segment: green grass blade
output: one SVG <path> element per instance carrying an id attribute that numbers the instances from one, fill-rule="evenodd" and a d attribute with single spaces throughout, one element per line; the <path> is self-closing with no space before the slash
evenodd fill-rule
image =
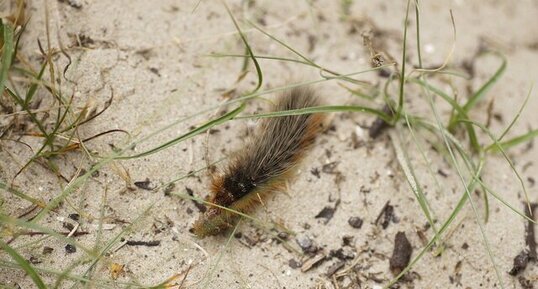
<path id="1" fill-rule="evenodd" d="M 498 53 L 492 53 L 500 58 L 502 62 L 500 66 L 491 78 L 476 92 L 473 95 L 463 107 L 464 111 L 468 112 L 475 106 L 478 101 L 482 99 L 485 95 L 492 87 L 498 80 L 501 77 L 505 70 L 507 65 L 507 60 L 502 54 Z"/>
<path id="2" fill-rule="evenodd" d="M 341 83 L 337 84 L 343 88 L 354 96 L 364 99 L 368 101 L 372 101 L 376 99 L 376 97 L 380 95 L 381 92 L 379 91 L 378 87 L 374 86 L 371 86 L 368 91 L 369 92 L 364 92 L 360 89 L 353 89 Z"/>
<path id="3" fill-rule="evenodd" d="M 318 65 L 313 61 L 296 50 L 281 40 L 270 34 L 264 30 L 257 26 L 257 25 L 250 21 L 248 21 L 249 24 L 257 30 L 270 38 L 274 41 L 281 45 L 292 52 L 294 54 L 298 56 L 302 59 L 307 63 L 313 66 L 318 68 L 322 68 L 322 67 Z"/>
<path id="4" fill-rule="evenodd" d="M 131 156 L 117 156 L 116 159 L 130 159 L 143 157 L 160 151 L 172 146 L 185 140 L 193 137 L 215 126 L 223 123 L 233 118 L 242 111 L 243 111 L 246 105 L 243 102 L 240 106 L 218 118 L 212 120 L 192 130 L 185 134 L 171 140 L 159 146 L 144 152 Z"/>
<path id="5" fill-rule="evenodd" d="M 41 289 L 45 289 L 47 288 L 40 276 L 37 273 L 29 263 L 29 262 L 24 259 L 23 257 L 7 244 L 1 240 L 0 241 L 0 247 L 14 259 L 19 265 L 30 277 L 33 281 L 36 286 Z"/>
<path id="6" fill-rule="evenodd" d="M 360 112 L 372 114 L 377 116 L 387 122 L 391 121 L 391 117 L 384 113 L 383 111 L 363 106 L 355 106 L 351 105 L 347 106 L 346 105 L 342 106 L 335 105 L 331 106 L 320 106 L 298 109 L 266 113 L 238 116 L 233 119 L 267 118 L 270 117 L 277 117 L 295 115 L 309 114 L 316 113 L 339 112 Z"/>
<path id="7" fill-rule="evenodd" d="M 72 238 L 67 237 L 62 234 L 57 232 L 52 229 L 36 224 L 1 214 L 0 215 L 0 224 L 7 224 L 43 233 L 43 234 L 51 236 L 61 241 L 72 245 L 82 250 L 87 254 L 91 256 L 94 253 L 90 249 L 86 247 Z"/>
<path id="8" fill-rule="evenodd" d="M 449 226 L 454 220 L 464 206 L 469 196 L 464 192 L 461 197 L 456 206 L 450 215 L 440 228 L 437 234 L 435 234 L 425 247 L 416 255 L 414 259 L 410 261 L 407 267 L 391 280 L 388 284 L 383 287 L 384 289 L 388 289 L 402 278 L 405 274 L 409 272 L 423 256 L 426 252 L 432 248 L 436 242 L 440 239 L 441 235 L 446 231 Z"/>
<path id="9" fill-rule="evenodd" d="M 524 108 L 525 108 L 530 97 L 532 92 L 533 86 L 531 86 L 527 95 L 525 99 L 517 113 L 498 139 L 498 141 L 501 141 L 504 137 L 511 129 L 515 123 L 516 123 L 522 112 Z"/>
<path id="10" fill-rule="evenodd" d="M 3 33 L 3 43 L 1 60 L 0 69 L 0 93 L 3 93 L 9 69 L 11 65 L 14 52 L 13 41 L 13 28 L 8 24 L 3 24 L 1 21 L 0 23 Z"/>
<path id="11" fill-rule="evenodd" d="M 238 32 L 243 42 L 248 53 L 248 54 L 252 60 L 256 70 L 258 78 L 258 81 L 256 86 L 251 93 L 253 93 L 259 90 L 260 89 L 263 82 L 263 75 L 259 64 L 244 34 L 241 30 L 235 18 L 231 12 L 228 6 L 223 2 L 228 14 L 232 20 L 234 25 Z"/>
<path id="12" fill-rule="evenodd" d="M 438 88 L 434 86 L 422 79 L 414 78 L 409 78 L 408 80 L 409 82 L 417 84 L 441 97 L 444 100 L 455 110 L 461 119 L 469 119 L 466 111 L 451 97 Z M 476 133 L 472 125 L 465 123 L 465 128 L 467 132 L 471 146 L 474 150 L 476 152 L 480 151 L 481 149 Z"/>
<path id="13" fill-rule="evenodd" d="M 493 139 L 495 141 L 484 150 L 489 151 L 493 151 L 497 152 L 501 150 L 505 150 L 511 147 L 530 140 L 538 135 L 538 130 L 531 131 L 526 134 L 519 136 L 504 142 L 499 143 L 513 126 L 521 114 L 521 113 L 526 106 L 527 102 L 530 97 L 533 87 L 531 86 L 528 94 L 515 117 L 513 119 L 497 140 Z"/>
<path id="14" fill-rule="evenodd" d="M 436 234 L 437 230 L 432 214 L 429 203 L 423 191 L 422 186 L 419 181 L 410 163 L 409 157 L 407 153 L 404 149 L 401 142 L 401 137 L 397 132 L 400 130 L 396 129 L 390 131 L 389 134 L 396 154 L 396 158 L 414 195 L 418 202 L 428 222 L 433 229 Z"/>
<path id="15" fill-rule="evenodd" d="M 45 70 L 47 66 L 48 62 L 45 61 L 42 65 L 42 66 L 34 81 L 30 86 L 27 92 L 24 101 L 26 107 L 29 103 L 30 103 L 34 96 L 40 83 L 43 76 Z"/>
<path id="16" fill-rule="evenodd" d="M 239 221 L 234 227 L 233 231 L 229 235 L 227 240 L 223 247 L 220 251 L 214 264 L 211 264 L 211 266 L 210 270 L 206 276 L 203 278 L 207 278 L 202 288 L 207 288 L 210 284 L 212 277 L 215 273 L 218 267 L 218 266 L 222 259 L 227 248 L 229 247 L 230 243 L 234 238 L 235 233 L 240 223 Z"/>
<path id="17" fill-rule="evenodd" d="M 532 213 L 529 196 L 524 182 L 523 179 L 515 167 L 511 159 L 510 158 L 502 148 L 502 147 L 498 142 L 489 129 L 487 129 L 484 125 L 471 121 L 465 121 L 480 128 L 494 141 L 494 144 L 502 154 L 505 159 L 516 176 L 521 186 L 525 196 L 529 211 L 530 212 Z"/>
<path id="18" fill-rule="evenodd" d="M 468 194 L 468 199 L 472 209 L 473 213 L 475 216 L 484 245 L 488 253 L 489 258 L 491 262 L 501 288 L 505 289 L 504 283 L 492 252 L 491 249 L 490 243 L 486 235 L 485 230 L 483 224 L 479 220 L 479 215 L 475 204 L 471 197 L 471 191 L 467 185 L 466 186 L 466 181 L 457 159 L 451 146 L 448 139 L 448 135 L 441 123 L 439 114 L 433 102 L 432 96 L 428 95 L 429 103 L 436 120 L 436 124 L 440 132 L 446 147 L 447 147 L 451 160 L 453 163 L 462 185 L 466 188 L 465 194 Z M 469 159 L 464 157 L 466 153 L 462 153 L 462 158 L 463 156 L 465 160 Z M 476 182 L 472 180 L 472 185 Z M 473 173 L 474 176 L 478 175 Z"/>
<path id="19" fill-rule="evenodd" d="M 535 129 L 525 134 L 518 136 L 503 142 L 490 144 L 485 150 L 487 151 L 491 151 L 498 152 L 502 150 L 506 150 L 510 148 L 529 141 L 536 137 L 538 137 L 538 129 Z"/>
<path id="20" fill-rule="evenodd" d="M 420 18 L 419 1 L 415 0 L 415 9 L 416 29 L 416 34 L 417 50 L 418 64 L 418 68 L 421 69 L 423 68 L 422 59 L 421 49 L 420 28 Z"/>
<path id="21" fill-rule="evenodd" d="M 248 21 L 249 24 L 257 30 L 270 38 L 274 41 L 281 45 L 303 60 L 303 61 L 298 60 L 294 60 L 294 62 L 298 62 L 320 69 L 321 72 L 326 72 L 339 77 L 349 82 L 360 83 L 360 81 L 351 78 L 345 77 L 341 74 L 323 67 L 317 64 L 313 61 L 298 51 L 287 44 L 283 41 L 270 34 L 252 22 Z M 325 76 L 321 76 L 325 78 L 330 78 Z"/>
<path id="22" fill-rule="evenodd" d="M 315 63 L 300 60 L 291 58 L 281 57 L 266 55 L 256 55 L 256 59 L 274 60 L 281 61 L 292 62 L 311 66 L 318 67 Z M 227 57 L 244 58 L 249 58 L 250 56 L 251 55 L 239 54 L 235 54 L 217 53 L 213 53 L 208 55 L 206 55 L 210 57 L 223 58 Z"/>
<path id="23" fill-rule="evenodd" d="M 398 121 L 401 115 L 403 109 L 404 101 L 404 87 L 406 79 L 405 76 L 407 48 L 407 40 L 408 24 L 409 14 L 410 0 L 407 0 L 406 15 L 404 25 L 403 38 L 402 59 L 401 63 L 402 67 L 399 75 L 400 80 L 399 95 L 398 106 L 395 113 L 393 122 Z"/>
<path id="24" fill-rule="evenodd" d="M 501 64 L 492 77 L 475 92 L 469 99 L 463 107 L 463 109 L 466 113 L 470 111 L 486 94 L 498 80 L 501 77 L 505 70 L 507 65 L 507 61 L 505 57 L 501 54 L 496 52 L 489 52 L 501 59 Z M 458 113 L 449 121 L 449 130 L 453 130 L 457 122 L 457 119 L 461 117 Z"/>
<path id="25" fill-rule="evenodd" d="M 44 201 L 31 197 L 16 189 L 9 186 L 5 183 L 0 181 L 0 189 L 7 191 L 17 196 L 22 199 L 26 200 L 38 206 L 44 207 L 45 205 Z"/>
<path id="26" fill-rule="evenodd" d="M 49 136 L 48 135 L 46 131 L 44 126 L 42 124 L 37 118 L 35 114 L 29 109 L 27 105 L 25 105 L 24 100 L 16 93 L 10 89 L 6 87 L 6 91 L 17 103 L 18 104 L 26 111 L 28 115 L 31 119 L 33 123 L 35 123 L 38 127 L 38 128 L 45 137 Z"/>

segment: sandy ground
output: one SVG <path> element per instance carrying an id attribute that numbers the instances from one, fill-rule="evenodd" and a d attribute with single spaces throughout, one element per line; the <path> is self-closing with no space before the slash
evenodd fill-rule
<path id="1" fill-rule="evenodd" d="M 221 236 L 198 240 L 187 232 L 199 213 L 193 202 L 173 195 L 192 190 L 197 197 L 207 195 L 209 178 L 204 172 L 176 182 L 171 195 L 165 194 L 165 187 L 145 191 L 133 183 L 148 180 L 152 189 L 205 166 L 206 148 L 212 162 L 239 148 L 247 129 L 256 123 L 237 119 L 215 129 L 207 143 L 202 135 L 152 155 L 132 160 L 112 162 L 98 171 L 37 224 L 64 233 L 63 222 L 73 223 L 68 214 L 80 213 L 79 230 L 90 234 L 74 237 L 77 242 L 92 249 L 97 244 L 102 248 L 116 237 L 134 241 L 160 241 L 159 246 L 119 246 L 119 239 L 90 273 L 94 280 L 116 280 L 115 288 L 123 288 L 127 282 L 154 285 L 176 276 L 172 284 L 179 284 L 187 272 L 184 285 L 189 288 L 380 288 L 394 277 L 389 268 L 396 232 L 405 232 L 416 256 L 433 235 L 399 165 L 388 132 L 373 141 L 366 132 L 374 117 L 359 113 L 333 113 L 332 128 L 321 136 L 286 193 L 277 194 L 253 215 L 267 224 L 281 224 L 295 234 L 287 236 L 289 247 L 275 239 L 274 232 L 267 232 L 245 221 L 237 229 L 235 237 Z M 182 134 L 216 114 L 216 109 L 184 121 L 180 120 L 224 101 L 223 92 L 233 89 L 233 98 L 254 88 L 257 79 L 253 66 L 240 84 L 235 84 L 242 67 L 242 59 L 206 57 L 213 52 L 241 54 L 245 49 L 223 5 L 216 1 L 145 1 L 52 1 L 48 2 L 52 47 L 58 47 L 59 38 L 73 60 L 64 80 L 65 94 L 75 93 L 75 105 L 101 108 L 114 91 L 114 101 L 106 112 L 80 129 L 81 137 L 117 128 L 130 132 L 134 140 L 159 132 L 136 146 L 130 153 L 143 152 Z M 487 96 L 494 100 L 491 130 L 498 135 L 518 111 L 532 83 L 538 79 L 537 37 L 533 32 L 538 25 L 538 4 L 533 1 L 457 1 L 422 1 L 421 31 L 424 67 L 437 67 L 444 62 L 454 43 L 450 9 L 454 16 L 457 34 L 451 63 L 460 69 L 482 45 L 501 51 L 508 59 L 508 69 Z M 237 19 L 249 19 L 321 65 L 344 74 L 369 69 L 369 52 L 363 44 L 362 32 L 374 28 L 374 42 L 400 62 L 406 1 L 353 1 L 346 16 L 339 1 L 227 1 Z M 444 236 L 446 248 L 440 257 L 428 252 L 396 288 L 500 288 L 471 206 L 468 202 Z M 508 274 L 515 256 L 524 249 L 525 221 L 490 197 L 490 221 L 483 226 L 505 288 L 530 288 L 538 279 L 537 263 L 532 263 L 516 278 Z M 399 130 L 439 225 L 449 216 L 464 191 L 457 174 L 424 137 L 418 142 L 423 146 L 440 185 L 436 185 L 407 130 Z M 64 239 L 21 236 L 11 243 L 27 259 L 36 261 L 36 267 L 59 272 L 69 269 L 72 276 L 83 276 L 91 265 L 82 249 L 67 254 Z M 487 159 L 482 179 L 518 209 L 522 209 L 523 193 L 519 182 L 504 159 L 498 155 Z M 264 80 L 262 90 L 278 88 L 290 83 L 321 79 L 317 69 L 294 63 L 260 59 Z M 67 184 L 48 170 L 34 164 L 14 181 L 20 190 L 47 201 L 57 197 Z M 21 48 L 38 67 L 38 38 L 45 44 L 45 1 L 32 1 L 28 7 L 31 19 Z M 521 145 L 509 151 L 533 202 L 538 201 L 533 179 L 538 173 L 538 148 Z M 9 180 L 31 154 L 25 148 L 4 142 L 0 156 L 0 172 L 4 181 Z M 240 21 L 255 54 L 288 57 L 294 55 L 271 39 Z M 473 81 L 454 81 L 460 97 L 465 98 L 467 86 L 477 89 L 500 64 L 494 56 L 477 59 Z M 332 80 L 313 85 L 329 104 L 364 104 Z M 65 154 L 56 160 L 63 175 L 71 180 L 80 168 L 88 171 L 98 159 L 89 160 L 80 152 Z M 536 128 L 538 100 L 534 92 L 521 116 L 507 137 L 512 137 Z M 87 142 L 88 149 L 104 156 L 111 154 L 111 146 L 122 147 L 129 141 L 120 133 Z M 0 283 L 17 288 L 34 288 L 32 281 L 21 271 L 0 266 Z M 18 217 L 30 204 L 2 191 L 2 212 Z M 417 86 L 409 85 L 406 104 L 411 111 L 428 112 L 427 101 Z M 408 64 L 416 64 L 415 20 L 410 16 Z M 385 228 L 375 221 L 388 201 L 394 206 L 394 216 Z M 299 267 L 315 256 L 343 249 L 305 272 Z M 471 115 L 484 122 L 489 101 L 481 102 Z M 477 193 L 471 196 L 483 223 L 484 201 Z M 374 83 L 386 80 L 375 73 L 367 73 L 357 77 Z M 334 208 L 338 204 L 331 219 L 315 218 L 325 207 Z M 312 241 L 317 253 L 302 253 L 299 245 Z M 348 225 L 349 217 L 360 217 L 364 222 L 360 229 Z M 248 112 L 266 108 L 263 100 L 249 103 Z M 59 276 L 54 273 L 40 274 L 49 285 Z M 113 277 L 111 266 L 115 263 L 123 267 L 122 272 Z M 101 235 L 97 233 L 100 215 L 106 228 Z M 66 65 L 65 57 L 57 56 L 58 67 Z M 75 283 L 66 279 L 59 287 L 67 288 Z M 73 47 L 78 36 L 84 46 Z M 98 282 L 89 283 L 90 287 L 101 288 Z M 333 275 L 327 274 L 333 268 L 341 268 Z M 20 161 L 16 164 L 6 151 Z"/>

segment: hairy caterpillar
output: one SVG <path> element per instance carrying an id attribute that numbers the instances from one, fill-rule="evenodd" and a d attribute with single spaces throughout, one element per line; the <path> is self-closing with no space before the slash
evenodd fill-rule
<path id="1" fill-rule="evenodd" d="M 287 180 L 292 177 L 296 167 L 314 143 L 316 137 L 323 129 L 325 116 L 319 113 L 268 118 L 263 119 L 256 134 L 247 141 L 244 147 L 233 154 L 228 164 L 218 175 L 213 177 L 211 187 L 211 194 L 206 200 L 210 203 L 236 211 L 244 213 L 250 212 L 265 198 L 274 191 L 282 190 Z M 233 226 L 238 220 L 238 214 L 216 206 L 211 206 L 194 224 L 191 232 L 201 238 L 218 234 Z M 283 111 L 306 108 L 319 105 L 319 100 L 312 90 L 301 88 L 295 88 L 279 96 L 274 106 L 274 111 Z"/>

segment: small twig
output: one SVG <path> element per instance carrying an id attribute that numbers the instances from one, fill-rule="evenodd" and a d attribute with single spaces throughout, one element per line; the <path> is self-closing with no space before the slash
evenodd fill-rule
<path id="1" fill-rule="evenodd" d="M 23 232 L 19 233 L 11 239 L 6 242 L 8 244 L 12 243 L 17 237 L 23 235 L 28 236 L 32 236 L 49 235 L 49 233 L 43 232 L 39 232 L 29 231 L 27 232 Z M 71 237 L 76 237 L 89 234 L 89 232 L 85 231 L 81 231 L 79 232 L 75 232 L 71 235 L 70 236 L 71 232 L 59 232 L 57 233 L 63 235 L 67 237 L 73 236 Z"/>
<path id="2" fill-rule="evenodd" d="M 18 216 L 17 218 L 20 219 L 28 215 L 33 212 L 38 208 L 40 208 L 40 206 L 36 204 L 35 204 L 31 206 L 27 209 L 27 210 Z"/>
<path id="3" fill-rule="evenodd" d="M 382 215 L 384 217 L 382 222 L 381 223 L 382 228 L 385 229 L 387 228 L 391 220 L 393 220 L 394 216 L 394 208 L 391 204 L 390 206 L 390 201 L 387 201 L 376 219 L 375 224 L 378 225 L 380 220 L 381 220 Z"/>
<path id="4" fill-rule="evenodd" d="M 68 237 L 70 237 L 74 235 L 79 227 L 79 223 L 76 223 L 76 224 L 73 228 L 69 233 L 67 236 Z"/>
<path id="5" fill-rule="evenodd" d="M 535 225 L 532 221 L 528 220 L 527 226 L 525 234 L 525 243 L 527 248 L 523 249 L 513 260 L 513 265 L 512 269 L 508 272 L 510 275 L 515 276 L 525 269 L 530 261 L 534 262 L 538 262 L 537 253 L 537 245 L 535 239 L 535 232 L 534 227 Z M 527 206 L 527 203 L 523 203 L 524 209 L 525 207 L 527 217 L 533 219 L 534 212 L 538 207 L 538 203 L 532 203 Z M 530 212 L 526 210 L 528 208 L 530 208 Z"/>
<path id="6" fill-rule="evenodd" d="M 186 271 L 187 272 L 185 272 L 180 284 L 179 283 L 178 289 L 181 289 L 182 288 L 185 281 L 190 271 L 192 266 L 191 267 L 190 263 Z"/>
<path id="7" fill-rule="evenodd" d="M 133 246 L 145 246 L 150 247 L 159 246 L 160 244 L 160 240 L 150 241 L 140 241 L 128 240 L 127 242 L 126 240 L 126 245 Z"/>
<path id="8" fill-rule="evenodd" d="M 534 262 L 538 262 L 537 246 L 535 236 L 535 224 L 529 220 L 527 224 L 527 226 L 525 242 L 528 247 L 529 252 L 529 256 Z M 533 215 L 535 215 L 534 213 L 538 207 L 538 203 L 534 203 L 530 204 L 531 211 L 526 213 L 526 214 L 529 218 L 534 219 Z M 527 208 L 527 204 L 523 204 L 526 206 Z"/>

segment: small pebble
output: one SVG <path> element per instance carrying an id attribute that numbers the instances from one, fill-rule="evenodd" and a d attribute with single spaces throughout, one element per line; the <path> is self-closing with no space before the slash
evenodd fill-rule
<path id="1" fill-rule="evenodd" d="M 363 221 L 361 218 L 357 217 L 350 217 L 348 220 L 348 224 L 352 227 L 358 229 L 360 229 L 362 227 Z"/>
<path id="2" fill-rule="evenodd" d="M 330 255 L 333 257 L 335 257 L 341 260 L 352 259 L 354 259 L 356 255 L 354 251 L 351 247 L 342 247 L 344 248 L 340 248 L 337 250 L 331 250 Z"/>
<path id="3" fill-rule="evenodd" d="M 50 247 L 45 246 L 43 249 L 43 252 L 42 252 L 45 256 L 45 254 L 49 254 L 53 252 L 54 249 Z"/>
<path id="4" fill-rule="evenodd" d="M 314 242 L 313 241 L 309 236 L 305 235 L 299 235 L 296 239 L 297 244 L 299 245 L 304 252 L 315 252 L 317 248 L 314 246 Z"/>
<path id="5" fill-rule="evenodd" d="M 283 240 L 287 240 L 289 236 L 289 234 L 285 232 L 279 232 L 277 236 L 281 239 Z"/>
<path id="6" fill-rule="evenodd" d="M 78 222 L 80 218 L 80 215 L 76 213 L 72 213 L 74 214 L 69 214 L 68 217 L 73 220 Z"/>
<path id="7" fill-rule="evenodd" d="M 67 244 L 65 247 L 66 252 L 70 254 L 71 253 L 75 253 L 76 251 L 76 247 L 70 244 Z"/>
<path id="8" fill-rule="evenodd" d="M 288 264 L 292 269 L 296 269 L 301 267 L 302 265 L 302 263 L 301 262 L 294 259 L 290 259 L 288 263 Z"/>

